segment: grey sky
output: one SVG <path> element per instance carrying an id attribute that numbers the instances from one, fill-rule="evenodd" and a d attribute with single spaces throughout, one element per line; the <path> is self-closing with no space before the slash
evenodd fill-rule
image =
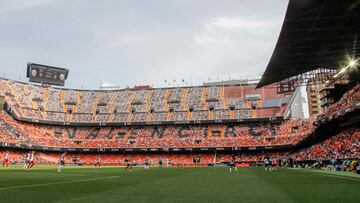
<path id="1" fill-rule="evenodd" d="M 91 1 L 69 0 L 0 0 L 0 73 L 9 78 L 25 80 L 26 65 L 29 61 L 39 63 L 70 68 L 70 74 L 66 86 L 77 88 L 82 87 L 93 89 L 98 88 L 100 82 L 106 81 L 123 87 L 128 86 L 152 84 L 157 87 L 164 86 L 164 78 L 169 81 L 185 79 L 189 84 L 198 85 L 209 78 L 213 80 L 246 77 L 261 74 L 265 69 L 273 50 L 282 25 L 288 1 L 284 0 L 177 0 L 138 0 Z"/>

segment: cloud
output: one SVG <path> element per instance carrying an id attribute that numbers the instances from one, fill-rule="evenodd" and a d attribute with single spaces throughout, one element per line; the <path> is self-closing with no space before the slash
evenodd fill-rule
<path id="1" fill-rule="evenodd" d="M 260 29 L 258 28 L 264 29 L 278 24 L 281 19 L 275 19 L 275 21 L 272 19 L 255 19 L 244 17 L 232 17 L 224 16 L 222 17 L 218 17 L 213 19 L 206 25 L 205 26 L 207 30 L 222 29 L 232 30 L 233 29 L 242 29 L 246 30 L 251 29 Z"/>
<path id="2" fill-rule="evenodd" d="M 50 5 L 55 3 L 59 1 L 60 0 L 0 0 L 0 12 L 4 12 L 4 11 L 8 12 L 13 11 L 28 9 L 39 7 L 49 6 Z"/>
<path id="3" fill-rule="evenodd" d="M 173 61 L 174 64 L 185 64 L 184 66 L 196 67 L 192 73 L 201 75 L 201 80 L 206 80 L 208 77 L 213 78 L 218 78 L 225 80 L 231 78 L 250 77 L 261 74 L 265 67 L 271 55 L 281 24 L 281 18 L 274 17 L 272 18 L 257 16 L 258 17 L 228 16 L 212 17 L 205 21 L 195 33 L 190 47 L 185 54 L 183 60 L 189 62 Z"/>
<path id="4" fill-rule="evenodd" d="M 209 78 L 222 80 L 244 76 L 253 76 L 263 72 L 271 55 L 279 33 L 286 8 L 286 1 L 279 0 L 275 3 L 267 0 L 251 1 L 223 1 L 225 2 L 202 0 L 195 1 L 189 0 L 178 1 L 158 0 L 156 2 L 143 0 L 99 1 L 34 0 L 22 1 L 0 0 L 0 27 L 5 28 L 0 33 L 0 74 L 4 73 L 12 78 L 24 77 L 26 63 L 30 61 L 62 67 L 67 67 L 71 70 L 67 83 L 68 87 L 75 87 L 95 88 L 103 81 L 107 81 L 113 84 L 118 84 L 122 87 L 144 84 L 152 84 L 162 87 L 164 79 L 170 80 L 174 79 L 178 81 L 182 78 L 194 85 L 199 84 Z"/>

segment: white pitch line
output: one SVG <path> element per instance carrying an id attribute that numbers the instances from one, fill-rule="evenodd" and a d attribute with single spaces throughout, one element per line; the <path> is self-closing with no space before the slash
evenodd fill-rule
<path id="1" fill-rule="evenodd" d="M 87 179 L 77 180 L 69 181 L 65 181 L 49 183 L 44 183 L 28 185 L 13 186 L 9 187 L 4 187 L 0 188 L 0 190 L 18 189 L 27 188 L 37 187 L 44 186 L 54 185 L 65 184 L 74 183 L 87 182 L 99 180 L 115 178 L 119 178 L 121 176 L 110 176 L 106 177 L 97 178 Z"/>
<path id="2" fill-rule="evenodd" d="M 22 172 L 6 171 L 1 171 L 0 173 L 2 174 L 6 173 L 15 174 L 27 174 L 32 176 L 33 175 L 46 175 L 55 176 L 59 176 L 63 175 L 62 177 L 72 176 L 76 177 L 80 177 L 91 176 L 91 175 L 78 174 L 70 173 L 72 174 L 64 173 L 60 173 L 56 172 L 52 173 L 44 173 L 30 172 L 26 171 Z"/>
<path id="3" fill-rule="evenodd" d="M 314 174 L 321 175 L 325 176 L 330 177 L 340 178 L 348 180 L 360 181 L 360 178 L 345 176 L 334 174 L 330 174 L 314 171 L 313 171 L 302 170 L 300 171 L 312 173 Z"/>

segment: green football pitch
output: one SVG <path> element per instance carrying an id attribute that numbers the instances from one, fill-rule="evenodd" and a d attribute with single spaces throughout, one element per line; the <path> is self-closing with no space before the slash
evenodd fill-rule
<path id="1" fill-rule="evenodd" d="M 344 174 L 320 172 L 300 169 L 284 169 L 268 172 L 259 167 L 251 168 L 239 168 L 238 173 L 229 173 L 228 168 L 219 167 L 187 168 L 182 169 L 176 168 L 151 168 L 150 172 L 140 168 L 135 168 L 131 173 L 119 167 L 106 167 L 98 169 L 91 167 L 66 167 L 62 173 L 57 173 L 55 166 L 37 166 L 31 171 L 23 171 L 20 166 L 7 169 L 0 169 L 0 202 L 121 202 L 240 202 L 360 202 L 360 177 L 356 174 Z"/>

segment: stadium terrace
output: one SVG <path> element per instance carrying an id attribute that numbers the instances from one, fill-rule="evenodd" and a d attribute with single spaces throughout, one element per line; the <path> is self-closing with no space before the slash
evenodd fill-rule
<path id="1" fill-rule="evenodd" d="M 277 94 L 276 85 L 255 89 L 255 85 L 221 86 L 222 85 L 173 88 L 152 88 L 148 87 L 108 91 L 96 91 L 52 88 L 23 83 L 5 79 L 1 79 L 0 84 L 5 100 L 5 109 L 18 120 L 34 122 L 67 125 L 75 124 L 80 125 L 97 125 L 152 124 L 157 123 L 164 124 L 168 123 L 173 124 L 177 122 L 194 123 L 212 123 L 228 121 L 234 121 L 265 118 L 270 119 L 283 118 L 286 113 L 286 108 L 293 94 Z"/>

